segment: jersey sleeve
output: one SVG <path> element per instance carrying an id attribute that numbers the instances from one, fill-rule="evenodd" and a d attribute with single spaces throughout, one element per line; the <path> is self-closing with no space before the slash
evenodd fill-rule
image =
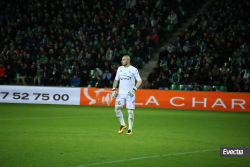
<path id="1" fill-rule="evenodd" d="M 137 81 L 141 81 L 141 76 L 140 78 L 139 72 L 136 68 L 134 71 L 134 75 Z"/>
<path id="2" fill-rule="evenodd" d="M 115 80 L 119 81 L 120 79 L 119 73 L 119 69 L 118 67 L 116 75 Z"/>

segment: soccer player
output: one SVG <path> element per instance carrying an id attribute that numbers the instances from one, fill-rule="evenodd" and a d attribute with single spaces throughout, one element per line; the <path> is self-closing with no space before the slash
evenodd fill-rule
<path id="1" fill-rule="evenodd" d="M 139 74 L 138 69 L 130 65 L 130 57 L 126 55 L 122 57 L 122 62 L 121 60 L 122 65 L 118 68 L 113 86 L 112 97 L 116 98 L 115 109 L 116 114 L 121 124 L 121 129 L 117 132 L 120 134 L 128 127 L 125 123 L 121 109 L 124 105 L 126 102 L 126 107 L 128 111 L 129 116 L 128 117 L 129 126 L 128 130 L 127 135 L 131 135 L 132 133 L 132 128 L 134 120 L 134 115 L 133 111 L 135 108 L 135 93 L 138 87 L 141 85 L 142 81 Z M 118 81 L 120 81 L 119 86 L 119 94 L 117 93 L 116 88 L 118 84 Z M 136 86 L 135 83 L 135 78 L 137 81 Z"/>

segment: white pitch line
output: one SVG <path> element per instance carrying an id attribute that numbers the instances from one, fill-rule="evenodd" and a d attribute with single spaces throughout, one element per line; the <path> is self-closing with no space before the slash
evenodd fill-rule
<path id="1" fill-rule="evenodd" d="M 92 166 L 104 164 L 109 164 L 119 162 L 129 161 L 138 160 L 152 158 L 163 157 L 175 155 L 180 155 L 191 154 L 203 152 L 208 152 L 220 150 L 221 149 L 213 149 L 211 150 L 204 150 L 189 152 L 176 153 L 168 154 L 159 155 L 151 156 L 142 157 L 127 159 L 117 160 L 113 161 L 101 162 L 97 163 L 85 164 L 77 166 L 78 167 Z"/>
<path id="2" fill-rule="evenodd" d="M 48 119 L 66 119 L 79 118 L 83 118 L 98 117 L 117 117 L 115 116 L 81 116 L 79 117 L 58 117 L 44 118 L 24 118 L 10 119 L 6 118 L 5 120 L 4 118 L 0 119 L 0 121 L 13 120 L 30 120 L 35 119 L 33 120 Z"/>

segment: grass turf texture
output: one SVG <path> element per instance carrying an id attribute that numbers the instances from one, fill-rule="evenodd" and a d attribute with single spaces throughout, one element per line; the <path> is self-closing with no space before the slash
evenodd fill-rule
<path id="1" fill-rule="evenodd" d="M 102 107 L 51 105 L 19 104 L 0 104 L 0 167 L 7 167 L 19 166 L 30 167 L 38 166 L 45 167 L 82 166 L 89 164 L 88 166 L 106 167 L 141 166 L 145 167 L 150 166 L 154 167 L 157 166 L 183 166 L 187 167 L 202 166 L 249 166 L 250 162 L 250 157 L 220 157 L 219 147 L 243 147 L 250 146 L 250 113 L 209 111 L 156 109 L 150 109 L 138 108 L 134 111 L 135 115 L 135 119 L 132 136 L 126 136 L 127 129 L 123 134 L 118 134 L 120 123 L 115 115 L 114 107 Z M 190 152 L 206 150 L 212 150 L 217 148 L 217 150 L 207 152 L 185 153 Z M 123 108 L 124 118 L 127 124 L 127 111 Z M 103 163 L 103 162 L 122 160 L 118 162 Z M 139 157 L 149 157 L 143 159 Z"/>

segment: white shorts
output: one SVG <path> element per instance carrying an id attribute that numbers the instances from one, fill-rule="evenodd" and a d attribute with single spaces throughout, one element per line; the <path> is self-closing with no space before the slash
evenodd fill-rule
<path id="1" fill-rule="evenodd" d="M 118 106 L 123 107 L 126 102 L 126 108 L 129 109 L 135 109 L 135 95 L 132 97 L 126 94 L 118 94 L 118 97 L 117 95 L 115 106 Z"/>

